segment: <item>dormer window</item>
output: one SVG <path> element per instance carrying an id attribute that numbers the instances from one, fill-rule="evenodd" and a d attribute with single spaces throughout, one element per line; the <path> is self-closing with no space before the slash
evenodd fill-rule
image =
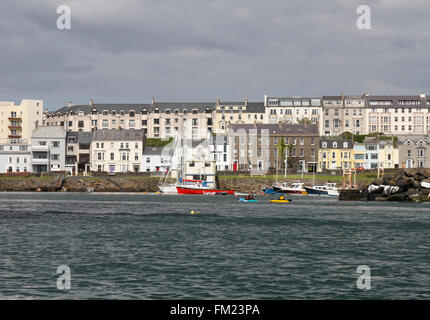
<path id="1" fill-rule="evenodd" d="M 166 114 L 170 114 L 171 112 L 171 110 L 170 109 L 166 109 L 165 112 Z"/>
<path id="2" fill-rule="evenodd" d="M 111 113 L 114 117 L 116 114 L 116 110 L 112 110 Z"/>
<path id="3" fill-rule="evenodd" d="M 184 115 L 187 114 L 187 109 L 183 109 L 183 113 Z"/>
<path id="4" fill-rule="evenodd" d="M 198 114 L 198 110 L 197 109 L 193 109 L 192 112 L 194 114 Z"/>
<path id="5" fill-rule="evenodd" d="M 144 109 L 141 111 L 142 115 L 147 115 L 148 113 L 149 112 L 145 109 Z"/>
<path id="6" fill-rule="evenodd" d="M 109 110 L 103 110 L 102 114 L 106 116 L 107 116 L 109 112 L 107 111 Z"/>
<path id="7" fill-rule="evenodd" d="M 78 114 L 79 116 L 83 116 L 84 115 L 84 111 L 79 111 Z"/>
<path id="8" fill-rule="evenodd" d="M 91 115 L 97 115 L 98 114 L 98 110 L 97 109 L 93 109 L 91 113 L 93 114 Z"/>
<path id="9" fill-rule="evenodd" d="M 125 112 L 124 110 L 121 110 L 120 113 L 121 116 L 124 116 Z"/>
<path id="10" fill-rule="evenodd" d="M 333 148 L 337 148 L 337 142 L 333 142 Z"/>
<path id="11" fill-rule="evenodd" d="M 155 114 L 159 114 L 160 112 L 161 111 L 157 108 L 155 108 L 154 111 Z"/>
<path id="12" fill-rule="evenodd" d="M 129 114 L 130 117 L 135 117 L 135 111 L 130 111 Z"/>
<path id="13" fill-rule="evenodd" d="M 348 143 L 346 142 L 344 142 L 343 145 L 344 148 L 348 148 Z"/>
<path id="14" fill-rule="evenodd" d="M 323 142 L 322 145 L 323 148 L 327 148 L 327 142 Z"/>

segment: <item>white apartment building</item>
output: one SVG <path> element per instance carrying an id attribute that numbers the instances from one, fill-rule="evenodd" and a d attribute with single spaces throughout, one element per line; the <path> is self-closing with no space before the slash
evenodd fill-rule
<path id="1" fill-rule="evenodd" d="M 27 145 L 9 144 L 2 144 L 0 147 L 0 173 L 25 172 L 31 172 L 31 146 Z"/>
<path id="2" fill-rule="evenodd" d="M 149 138 L 168 138 L 173 136 L 178 132 L 185 130 L 187 137 L 200 138 L 206 136 L 206 130 L 213 131 L 213 121 L 212 114 L 215 109 L 215 103 L 207 102 L 157 102 L 153 99 L 152 104 L 96 104 L 91 101 L 89 105 L 75 105 L 71 103 L 66 107 L 61 108 L 56 111 L 48 111 L 44 113 L 43 121 L 46 125 L 53 126 L 65 126 L 68 131 L 91 131 L 103 129 L 128 129 L 143 130 L 145 135 Z"/>
<path id="3" fill-rule="evenodd" d="M 315 98 L 299 97 L 269 97 L 264 94 L 264 103 L 267 120 L 265 124 L 275 124 L 279 123 L 292 124 L 302 124 L 307 121 L 309 123 L 317 124 L 318 123 L 321 128 L 322 120 L 322 105 L 321 98 L 313 97 Z"/>
<path id="4" fill-rule="evenodd" d="M 66 170 L 65 163 L 66 165 L 66 131 L 61 127 L 38 126 L 33 132 L 31 137 L 32 167 L 32 172 L 64 171 Z"/>
<path id="5" fill-rule="evenodd" d="M 213 131 L 217 134 L 227 134 L 230 124 L 258 124 L 267 123 L 267 115 L 265 111 L 265 107 L 263 102 L 248 102 L 248 98 L 243 102 L 221 102 L 218 97 L 216 105 L 216 109 L 213 116 L 214 118 L 214 124 L 215 126 Z"/>
<path id="6" fill-rule="evenodd" d="M 426 134 L 430 129 L 429 111 L 430 105 L 430 98 L 424 94 L 413 96 L 367 96 L 367 133 L 383 132 L 385 134 L 402 135 L 413 134 L 417 135 L 422 134 Z"/>
<path id="7" fill-rule="evenodd" d="M 144 139 L 145 135 L 143 130 L 102 129 L 100 130 L 95 130 L 92 138 L 90 150 L 91 150 L 91 154 L 90 158 L 92 171 L 103 171 L 111 173 L 128 172 L 141 172 Z"/>
<path id="8" fill-rule="evenodd" d="M 31 135 L 36 126 L 42 124 L 43 108 L 43 100 L 22 100 L 20 105 L 15 105 L 14 102 L 0 101 L 0 139 L 1 143 L 22 144 L 30 144 Z"/>

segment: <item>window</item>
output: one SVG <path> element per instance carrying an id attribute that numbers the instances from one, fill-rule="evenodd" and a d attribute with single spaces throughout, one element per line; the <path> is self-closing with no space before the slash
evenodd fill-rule
<path id="1" fill-rule="evenodd" d="M 79 128 L 83 128 L 84 126 L 84 121 L 78 121 L 78 126 Z"/>
<path id="2" fill-rule="evenodd" d="M 135 120 L 133 119 L 129 121 L 129 127 L 135 127 Z"/>

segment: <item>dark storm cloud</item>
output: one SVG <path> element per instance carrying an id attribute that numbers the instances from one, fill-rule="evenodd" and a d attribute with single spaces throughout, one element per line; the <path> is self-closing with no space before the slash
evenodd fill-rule
<path id="1" fill-rule="evenodd" d="M 407 94 L 428 92 L 429 82 L 427 75 L 430 31 L 428 19 L 429 11 L 426 1 L 379 0 L 367 1 L 372 10 L 372 30 L 361 31 L 356 28 L 356 9 L 363 1 L 348 0 L 311 1 L 255 0 L 153 0 L 149 1 L 79 0 L 70 1 L 40 0 L 3 1 L 0 16 L 0 64 L 0 100 L 19 100 L 23 98 L 43 98 L 47 107 L 53 110 L 71 100 L 85 104 L 91 97 L 97 102 L 148 102 L 152 96 L 160 100 L 215 100 L 218 95 L 225 100 L 249 98 L 260 101 L 265 92 L 274 95 L 315 95 L 347 93 L 356 94 L 367 92 L 382 94 L 398 93 Z M 60 31 L 56 29 L 56 7 L 62 4 L 70 5 L 72 12 L 72 30 Z"/>

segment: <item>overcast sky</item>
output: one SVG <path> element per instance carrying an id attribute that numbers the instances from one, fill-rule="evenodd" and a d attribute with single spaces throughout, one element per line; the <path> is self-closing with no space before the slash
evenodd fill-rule
<path id="1" fill-rule="evenodd" d="M 375 94 L 429 94 L 430 46 L 430 11 L 429 0 L 293 0 L 72 0 L 1 0 L 0 19 L 0 100 L 19 102 L 23 99 L 44 99 L 45 107 L 54 110 L 72 101 L 78 104 L 87 104 L 91 98 L 96 102 L 149 103 L 152 97 L 160 101 L 190 101 L 241 100 L 248 96 L 251 101 L 262 101 L 264 93 L 274 96 L 311 96 L 370 93 Z M 371 30 L 359 30 L 356 26 L 357 8 L 361 3 L 371 7 Z M 71 30 L 58 30 L 56 8 L 63 4 L 71 7 Z"/>

